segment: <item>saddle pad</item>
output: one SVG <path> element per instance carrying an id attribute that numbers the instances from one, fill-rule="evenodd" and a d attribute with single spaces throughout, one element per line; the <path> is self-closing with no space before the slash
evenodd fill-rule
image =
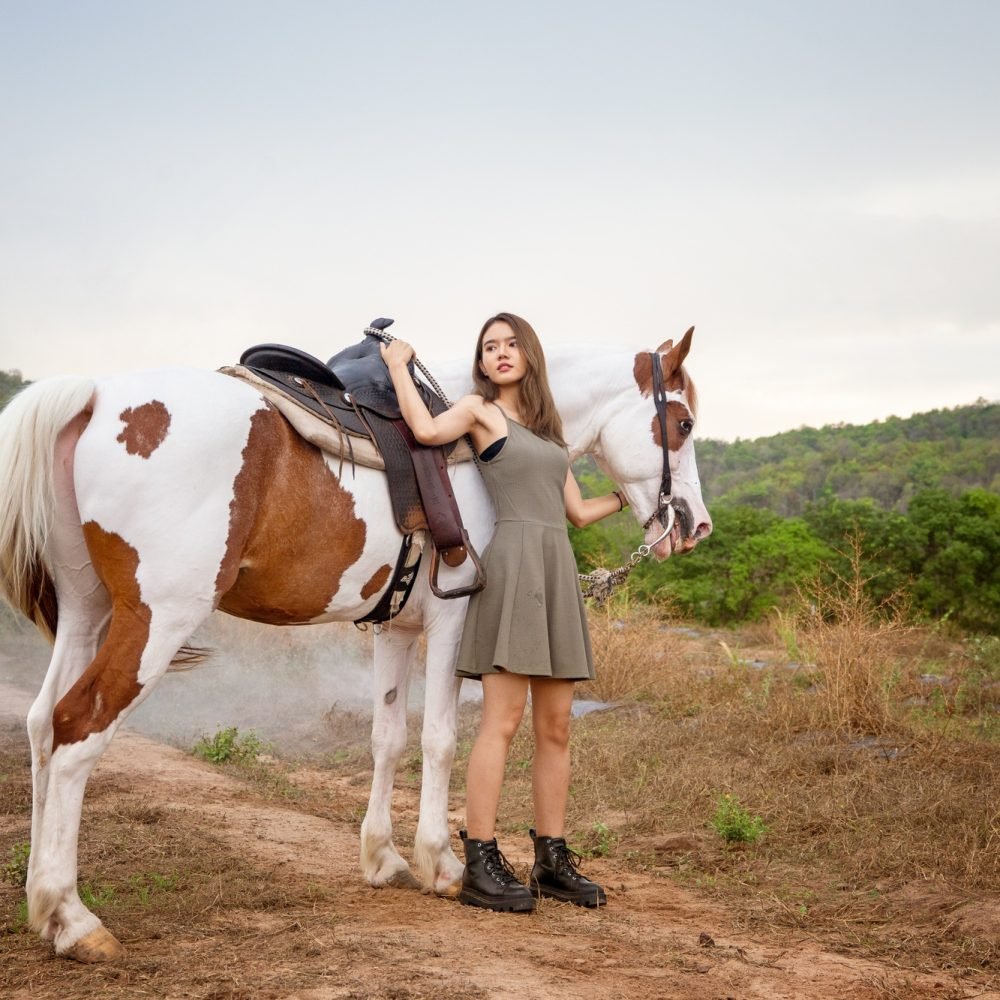
<path id="1" fill-rule="evenodd" d="M 242 365 L 221 367 L 219 372 L 247 383 L 272 404 L 288 421 L 300 436 L 326 453 L 368 468 L 384 470 L 386 465 L 370 437 L 354 436 L 324 420 L 272 384 L 262 379 Z M 459 441 L 447 459 L 448 464 L 471 460 L 473 453 L 464 439 Z"/>

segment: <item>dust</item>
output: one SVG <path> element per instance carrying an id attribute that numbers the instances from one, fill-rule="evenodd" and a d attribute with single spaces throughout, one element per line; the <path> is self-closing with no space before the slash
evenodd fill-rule
<path id="1" fill-rule="evenodd" d="M 206 661 L 190 669 L 170 672 L 160 680 L 146 701 L 129 716 L 126 727 L 177 747 L 190 747 L 199 737 L 229 726 L 252 731 L 282 754 L 307 756 L 319 751 L 339 735 L 352 735 L 372 717 L 373 634 L 344 623 L 283 628 L 247 622 L 216 612 L 191 639 L 191 645 L 211 650 Z M 34 695 L 42 683 L 52 650 L 33 627 L 7 613 L 0 622 L 0 680 Z M 408 711 L 421 713 L 424 689 L 424 662 L 420 654 L 408 690 Z M 467 684 L 462 696 L 468 701 L 476 698 L 475 685 Z"/>

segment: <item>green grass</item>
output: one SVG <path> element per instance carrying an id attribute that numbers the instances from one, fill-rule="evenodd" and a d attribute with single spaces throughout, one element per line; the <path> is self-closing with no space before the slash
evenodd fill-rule
<path id="1" fill-rule="evenodd" d="M 708 824 L 728 843 L 755 843 L 766 832 L 767 828 L 760 816 L 753 816 L 731 795 L 727 793 L 719 797 L 716 810 Z"/>
<path id="2" fill-rule="evenodd" d="M 10 859 L 1 870 L 4 879 L 17 886 L 24 887 L 27 881 L 28 865 L 30 853 L 30 844 L 26 842 L 20 842 L 13 845 L 10 850 Z"/>
<path id="3" fill-rule="evenodd" d="M 192 751 L 194 755 L 215 764 L 230 763 L 251 763 L 268 750 L 268 745 L 259 739 L 253 729 L 241 735 L 238 728 L 234 726 L 220 729 L 212 736 L 205 735 L 194 744 Z"/>

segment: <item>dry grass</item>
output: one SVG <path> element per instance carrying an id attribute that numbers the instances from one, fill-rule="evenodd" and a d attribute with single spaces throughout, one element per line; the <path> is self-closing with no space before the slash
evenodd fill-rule
<path id="1" fill-rule="evenodd" d="M 654 610 L 625 601 L 590 616 L 599 679 L 579 693 L 620 706 L 575 721 L 568 825 L 574 845 L 712 895 L 746 928 L 779 926 L 846 950 L 890 959 L 907 968 L 952 970 L 988 988 L 1000 988 L 1000 666 L 1000 642 L 963 643 L 934 631 L 910 628 L 893 608 L 872 608 L 857 577 L 827 592 L 809 594 L 801 607 L 739 634 L 691 634 Z M 191 949 L 218 917 L 211 838 L 188 871 L 179 847 L 157 838 L 155 817 L 112 815 L 97 865 L 120 895 L 115 906 L 135 906 L 136 919 L 162 924 L 180 896 L 152 893 L 156 912 L 136 903 L 124 845 L 138 838 L 162 855 L 161 876 L 185 869 L 185 914 L 174 914 L 173 925 L 190 929 Z M 526 725 L 512 747 L 500 826 L 506 838 L 520 837 L 532 823 L 530 776 L 532 740 Z M 767 823 L 768 832 L 753 848 L 730 848 L 707 825 L 722 793 L 728 793 Z M 366 785 L 371 773 L 367 753 L 335 743 L 331 763 Z M 300 896 L 278 894 L 263 907 L 320 935 L 321 927 L 299 906 Z M 357 821 L 295 781 L 295 807 Z M 466 711 L 453 782 L 459 805 L 473 718 Z M 401 783 L 415 786 L 419 779 L 419 731 L 413 726 Z M 234 870 L 230 876 L 247 889 L 231 901 L 249 913 L 261 908 L 248 874 Z M 3 803 L 26 837 L 28 801 L 26 787 Z M 216 977 L 181 981 L 191 996 L 211 996 L 226 980 Z M 411 837 L 415 816 L 400 822 L 400 836 Z M 154 989 L 152 965 L 140 986 Z M 365 744 L 365 725 L 357 725 L 357 744 Z M 280 986 L 293 989 L 300 981 L 290 975 Z M 116 851 L 126 867 L 115 876 Z"/>
<path id="2" fill-rule="evenodd" d="M 589 618 L 591 642 L 595 661 L 600 667 L 595 680 L 579 686 L 579 693 L 582 697 L 611 703 L 662 698 L 669 692 L 674 651 L 662 641 L 667 619 L 659 608 L 639 602 L 631 602 L 626 594 L 590 612 Z"/>
<path id="3" fill-rule="evenodd" d="M 584 695 L 625 704 L 615 710 L 588 715 L 574 723 L 572 784 L 568 826 L 578 848 L 607 854 L 717 895 L 748 924 L 792 926 L 845 947 L 892 958 L 910 967 L 972 969 L 996 983 L 1000 968 L 1000 742 L 995 720 L 999 678 L 987 662 L 1000 659 L 991 646 L 970 649 L 930 631 L 909 627 L 897 609 L 870 605 L 860 577 L 808 596 L 801 609 L 741 636 L 685 638 L 645 608 L 617 609 L 591 616 L 599 679 Z M 509 835 L 531 824 L 531 734 L 524 726 L 513 745 L 503 810 Z M 757 846 L 733 850 L 707 824 L 722 793 L 728 793 L 767 823 L 768 832 Z"/>
<path id="4" fill-rule="evenodd" d="M 810 665 L 816 689 L 814 698 L 799 700 L 806 713 L 794 721 L 805 728 L 857 734 L 881 735 L 907 728 L 900 709 L 905 699 L 919 694 L 905 668 L 908 660 L 906 639 L 916 631 L 907 623 L 906 607 L 892 599 L 877 604 L 869 599 L 860 566 L 860 552 L 855 548 L 852 575 L 838 578 L 831 586 L 815 585 L 803 595 L 800 605 L 789 616 L 776 615 L 777 630 L 788 647 Z"/>

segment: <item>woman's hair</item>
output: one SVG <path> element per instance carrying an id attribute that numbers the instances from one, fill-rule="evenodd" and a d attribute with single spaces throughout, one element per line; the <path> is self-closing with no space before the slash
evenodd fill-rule
<path id="1" fill-rule="evenodd" d="M 487 320 L 482 327 L 477 343 L 473 368 L 473 379 L 476 391 L 488 401 L 496 400 L 498 393 L 497 387 L 483 374 L 481 367 L 483 342 L 487 332 L 494 323 L 503 322 L 510 326 L 516 339 L 518 348 L 525 362 L 525 374 L 519 385 L 519 410 L 525 425 L 537 435 L 565 447 L 562 422 L 554 403 L 548 381 L 544 354 L 536 333 L 527 321 L 514 314 L 501 312 Z"/>

